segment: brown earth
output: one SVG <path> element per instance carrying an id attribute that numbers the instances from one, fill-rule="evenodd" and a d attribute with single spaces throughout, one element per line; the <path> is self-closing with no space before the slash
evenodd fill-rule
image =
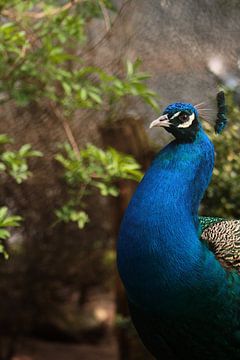
<path id="1" fill-rule="evenodd" d="M 85 345 L 54 343 L 36 340 L 28 339 L 24 339 L 19 349 L 18 354 L 13 357 L 12 360 L 101 360 L 117 360 L 117 345 L 114 337 L 110 335 L 101 343 L 97 345 Z"/>

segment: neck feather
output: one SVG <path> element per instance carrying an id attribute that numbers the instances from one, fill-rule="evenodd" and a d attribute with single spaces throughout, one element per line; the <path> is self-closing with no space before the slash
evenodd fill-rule
<path id="1" fill-rule="evenodd" d="M 203 280 L 204 273 L 207 273 L 209 283 L 211 288 L 225 273 L 213 255 L 200 241 L 198 237 L 198 210 L 200 202 L 209 183 L 211 177 L 214 161 L 214 150 L 212 144 L 202 129 L 200 129 L 194 142 L 189 144 L 178 144 L 175 140 L 160 152 L 147 172 L 134 195 L 126 212 L 122 223 L 118 245 L 118 265 L 120 274 L 128 291 L 128 295 L 133 301 L 137 299 L 145 305 L 149 298 L 152 307 L 154 298 L 156 302 L 156 307 L 159 308 L 159 299 L 156 295 L 160 289 L 161 299 L 165 299 L 167 305 L 169 301 L 174 301 L 176 295 L 185 296 L 180 303 L 184 304 L 188 291 L 182 291 L 183 286 L 191 289 L 191 297 L 193 293 L 193 287 L 198 287 Z"/>

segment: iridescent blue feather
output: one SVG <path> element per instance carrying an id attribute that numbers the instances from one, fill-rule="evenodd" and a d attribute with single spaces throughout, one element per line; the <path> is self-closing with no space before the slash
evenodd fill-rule
<path id="1" fill-rule="evenodd" d="M 154 126 L 163 126 L 177 138 L 160 151 L 143 178 L 131 200 L 122 222 L 117 248 L 117 259 L 119 272 L 125 286 L 134 324 L 145 345 L 157 359 L 208 360 L 240 360 L 240 278 L 237 272 L 231 269 L 227 271 L 206 244 L 199 237 L 205 226 L 210 220 L 206 218 L 199 222 L 198 211 L 200 203 L 211 178 L 214 162 L 214 147 L 198 120 L 198 113 L 192 104 L 176 103 L 167 107 L 164 112 L 166 115 L 160 117 L 153 122 Z M 215 130 L 219 134 L 227 124 L 224 94 L 218 93 L 218 112 Z"/>

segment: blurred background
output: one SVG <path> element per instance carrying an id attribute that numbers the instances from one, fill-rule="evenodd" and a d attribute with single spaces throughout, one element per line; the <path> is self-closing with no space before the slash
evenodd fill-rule
<path id="1" fill-rule="evenodd" d="M 216 165 L 211 183 L 201 209 L 201 214 L 240 218 L 240 112 L 239 108 L 240 100 L 240 3 L 236 0 L 178 0 L 45 0 L 0 0 L 0 186 L 0 360 L 140 360 L 152 358 L 141 344 L 129 319 L 126 299 L 116 268 L 115 244 L 122 215 L 137 184 L 156 153 L 171 138 L 161 129 L 149 130 L 148 125 L 170 102 L 181 101 L 196 103 L 205 102 L 210 122 L 216 119 L 215 97 L 220 87 L 226 91 L 229 113 L 229 124 L 223 135 L 217 137 L 208 121 L 204 125 L 216 148 Z"/>

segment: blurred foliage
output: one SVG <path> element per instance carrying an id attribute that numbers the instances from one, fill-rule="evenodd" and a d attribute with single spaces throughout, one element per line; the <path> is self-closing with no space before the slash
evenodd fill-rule
<path id="1" fill-rule="evenodd" d="M 1 3 L 0 42 L 0 102 L 5 102 L 11 99 L 18 105 L 25 106 L 32 101 L 41 102 L 45 101 L 60 121 L 59 125 L 63 127 L 70 146 L 64 146 L 68 157 L 58 154 L 56 158 L 64 168 L 66 181 L 71 193 L 71 200 L 56 212 L 58 218 L 65 222 L 75 221 L 81 229 L 89 220 L 88 216 L 82 208 L 84 195 L 88 195 L 90 188 L 98 188 L 103 196 L 109 195 L 118 196 L 117 186 L 113 184 L 119 178 L 138 180 L 140 176 L 139 167 L 131 157 L 118 153 L 115 149 L 110 149 L 105 152 L 90 145 L 85 149 L 79 151 L 78 145 L 70 126 L 70 120 L 79 108 L 86 108 L 105 111 L 107 121 L 113 121 L 118 111 L 117 106 L 121 99 L 130 96 L 137 96 L 157 111 L 156 93 L 149 89 L 146 82 L 150 75 L 139 71 L 140 59 L 133 62 L 127 61 L 124 74 L 120 76 L 109 74 L 99 67 L 86 65 L 84 61 L 84 47 L 87 41 L 87 25 L 90 19 L 101 16 L 103 7 L 106 11 L 114 9 L 109 0 L 63 1 L 60 6 L 59 1 L 41 1 L 29 0 L 22 2 L 12 0 Z M 26 164 L 21 155 L 29 145 L 24 145 L 18 154 L 7 152 L 2 159 L 2 167 L 7 164 L 10 172 L 20 183 L 26 175 Z"/>
<path id="2" fill-rule="evenodd" d="M 240 202 L 240 184 L 239 180 L 240 170 L 240 144 L 239 140 L 240 132 L 240 109 L 238 104 L 234 100 L 234 92 L 226 89 L 226 102 L 228 106 L 228 125 L 221 135 L 212 135 L 212 129 L 209 129 L 210 136 L 214 143 L 216 156 L 214 169 L 212 179 L 204 199 L 203 208 L 205 214 L 229 218 L 240 218 L 240 210 L 239 206 Z"/>
<path id="3" fill-rule="evenodd" d="M 0 41 L 0 89 L 2 102 L 13 98 L 19 105 L 26 105 L 31 101 L 42 100 L 46 99 L 61 107 L 67 117 L 71 117 L 77 108 L 109 109 L 120 98 L 127 95 L 139 96 L 150 105 L 157 109 L 157 104 L 154 99 L 157 95 L 148 88 L 144 82 L 148 77 L 145 73 L 138 72 L 139 60 L 134 63 L 128 62 L 126 74 L 122 79 L 108 74 L 98 67 L 86 66 L 83 60 L 83 55 L 80 50 L 82 45 L 86 43 L 87 37 L 86 26 L 90 18 L 102 15 L 98 0 L 64 2 L 60 7 L 58 1 L 27 1 L 22 2 L 12 1 L 4 2 L 1 12 Z M 112 8 L 110 1 L 101 1 L 102 5 L 108 8 Z"/>
<path id="4" fill-rule="evenodd" d="M 157 96 L 155 92 L 149 89 L 145 82 L 150 76 L 147 73 L 138 71 L 141 64 L 140 58 L 133 63 L 128 60 L 126 64 L 126 75 L 125 79 L 120 79 L 115 76 L 110 76 L 103 73 L 99 77 L 104 81 L 103 86 L 104 92 L 106 96 L 108 107 L 108 119 L 113 120 L 115 114 L 114 110 L 116 105 L 121 98 L 125 96 L 130 95 L 139 97 L 147 104 L 157 111 L 159 111 L 159 107 L 156 101 Z"/>
<path id="5" fill-rule="evenodd" d="M 92 144 L 88 144 L 85 148 L 81 150 L 79 155 L 76 154 L 67 142 L 64 146 L 64 154 L 60 153 L 56 155 L 56 159 L 64 168 L 65 172 L 64 174 L 65 180 L 69 187 L 71 200 L 60 209 L 55 212 L 59 220 L 66 222 L 71 221 L 77 222 L 79 228 L 83 228 L 85 224 L 90 220 L 87 214 L 83 209 L 85 206 L 84 197 L 91 194 L 94 188 L 97 188 L 102 196 L 118 196 L 119 192 L 116 182 L 120 179 L 128 179 L 138 181 L 142 178 L 142 173 L 140 170 L 140 166 L 132 156 L 126 155 L 119 152 L 112 148 L 105 150 L 100 149 Z M 80 208 L 81 210 L 75 211 Z"/>
<path id="6" fill-rule="evenodd" d="M 78 228 L 83 229 L 89 221 L 90 206 L 94 199 L 88 196 L 97 191 L 102 196 L 118 196 L 117 180 L 124 179 L 139 180 L 141 176 L 140 167 L 132 157 L 121 153 L 114 149 L 102 150 L 90 144 L 81 149 L 71 128 L 71 119 L 77 119 L 79 109 L 100 110 L 108 121 L 113 121 L 119 110 L 119 102 L 131 96 L 139 98 L 154 109 L 158 110 L 155 93 L 148 88 L 147 83 L 148 75 L 140 71 L 140 60 L 133 62 L 127 61 L 121 74 L 109 73 L 91 63 L 89 59 L 88 46 L 89 22 L 95 17 L 108 17 L 111 24 L 113 7 L 110 0 L 78 0 L 66 1 L 48 0 L 44 1 L 28 0 L 24 1 L 14 0 L 0 1 L 0 105 L 10 101 L 13 107 L 29 107 L 38 104 L 38 110 L 43 106 L 64 131 L 67 142 L 54 157 L 61 167 L 69 196 L 64 204 L 64 193 L 59 200 L 53 196 L 54 200 L 62 207 L 56 211 L 58 227 L 51 227 L 53 205 L 47 202 L 53 194 L 38 194 L 43 205 L 21 201 L 25 193 L 25 189 L 16 201 L 17 206 L 23 209 L 26 220 L 26 227 L 23 234 L 18 233 L 6 245 L 12 255 L 8 263 L 0 264 L 0 292 L 5 295 L 0 297 L 0 316 L 1 324 L 7 324 L 6 331 L 13 334 L 13 342 L 15 343 L 16 333 L 45 329 L 49 326 L 69 334 L 73 329 L 77 333 L 80 327 L 77 320 L 83 321 L 80 307 L 86 300 L 88 289 L 94 286 L 112 281 L 113 265 L 113 239 L 106 231 L 106 224 L 94 228 L 89 226 L 85 229 L 80 242 Z M 13 151 L 10 146 L 10 139 L 3 134 L 0 138 L 0 145 L 7 147 L 0 155 L 0 171 L 6 181 L 8 174 L 19 184 L 30 175 L 27 164 L 28 158 L 42 155 L 26 143 L 17 151 Z M 20 225 L 20 217 L 9 214 L 5 206 L 0 212 L 0 231 L 2 226 L 2 245 L 9 236 L 8 227 Z M 92 210 L 91 218 L 98 221 L 102 213 L 96 215 Z M 72 222 L 79 227 L 69 225 L 67 231 L 64 223 Z M 17 303 L 19 308 L 12 314 L 11 310 Z M 31 199 L 29 193 L 26 189 L 27 198 Z M 5 252 L 4 248 L 0 246 L 0 251 Z"/>
<path id="7" fill-rule="evenodd" d="M 47 202 L 42 205 L 23 202 L 18 206 L 23 207 L 27 224 L 23 236 L 18 234 L 9 243 L 10 261 L 0 267 L 2 297 L 0 320 L 8 325 L 15 341 L 15 332 L 31 331 L 48 328 L 49 323 L 55 329 L 65 329 L 68 334 L 79 329 L 78 319 L 82 322 L 82 313 L 79 308 L 85 303 L 89 287 L 112 281 L 113 265 L 113 238 L 106 232 L 106 225 L 85 228 L 80 242 L 78 228 L 70 225 L 66 227 L 64 223 L 73 222 L 82 230 L 89 221 L 90 216 L 100 224 L 99 218 L 103 215 L 100 208 L 100 215 L 90 211 L 90 206 L 95 199 L 89 195 L 99 192 L 101 196 L 118 196 L 118 180 L 125 179 L 139 181 L 142 175 L 138 164 L 132 157 L 121 153 L 112 148 L 102 150 L 91 144 L 81 148 L 71 127 L 71 119 L 77 119 L 79 109 L 100 110 L 108 121 L 114 121 L 119 112 L 119 103 L 131 96 L 137 97 L 154 109 L 158 110 L 155 93 L 147 87 L 148 74 L 141 72 L 139 59 L 134 62 L 127 61 L 122 72 L 117 75 L 106 71 L 92 64 L 88 46 L 89 22 L 95 17 L 109 17 L 110 24 L 114 9 L 110 0 L 47 0 L 43 1 L 29 0 L 24 1 L 14 0 L 0 1 L 0 104 L 10 101 L 12 106 L 30 107 L 37 102 L 39 110 L 43 105 L 64 130 L 67 142 L 55 157 L 61 168 L 69 196 L 65 203 L 61 202 L 65 195 L 63 186 L 62 198 L 54 199 L 62 207 L 56 210 L 58 226 L 53 229 L 50 225 L 53 205 Z M 7 147 L 0 155 L 0 171 L 5 177 L 10 174 L 19 184 L 30 175 L 27 164 L 27 158 L 41 154 L 32 150 L 31 145 L 25 144 L 17 152 L 11 149 L 7 137 L 1 136 L 0 143 Z M 8 231 L 8 226 L 18 226 L 21 218 L 10 215 L 3 209 L 2 230 Z M 48 199 L 52 196 L 44 192 L 43 201 Z M 16 308 L 16 302 L 19 309 L 12 314 L 11 308 Z M 4 241 L 10 234 L 6 232 L 2 236 Z M 21 247 L 21 251 L 16 252 L 17 244 Z"/>
<path id="8" fill-rule="evenodd" d="M 16 227 L 20 226 L 20 225 L 22 218 L 21 216 L 11 215 L 8 214 L 8 208 L 6 207 L 0 207 L 0 239 L 3 240 L 10 238 L 10 233 L 8 229 L 10 227 Z M 2 253 L 7 260 L 8 256 L 8 255 L 3 244 L 1 242 L 0 244 L 0 253 Z"/>
<path id="9" fill-rule="evenodd" d="M 31 145 L 27 144 L 23 145 L 19 150 L 11 151 L 4 148 L 5 145 L 9 145 L 14 140 L 5 134 L 0 134 L 0 146 L 2 146 L 0 153 L 0 175 L 10 176 L 19 184 L 28 178 L 31 174 L 28 167 L 28 160 L 29 158 L 42 156 L 41 152 L 32 149 Z M 11 235 L 8 229 L 11 227 L 15 227 L 19 226 L 22 219 L 22 216 L 13 215 L 9 215 L 9 211 L 7 207 L 0 207 L 0 252 L 6 259 L 8 256 L 4 246 L 3 241 L 9 239 Z"/>
<path id="10" fill-rule="evenodd" d="M 42 153 L 38 151 L 34 150 L 32 150 L 32 146 L 29 144 L 25 144 L 17 151 L 11 151 L 7 150 L 0 154 L 0 172 L 4 171 L 13 177 L 18 184 L 22 183 L 25 180 L 31 175 L 31 173 L 28 169 L 27 159 L 33 157 L 41 157 Z"/>

